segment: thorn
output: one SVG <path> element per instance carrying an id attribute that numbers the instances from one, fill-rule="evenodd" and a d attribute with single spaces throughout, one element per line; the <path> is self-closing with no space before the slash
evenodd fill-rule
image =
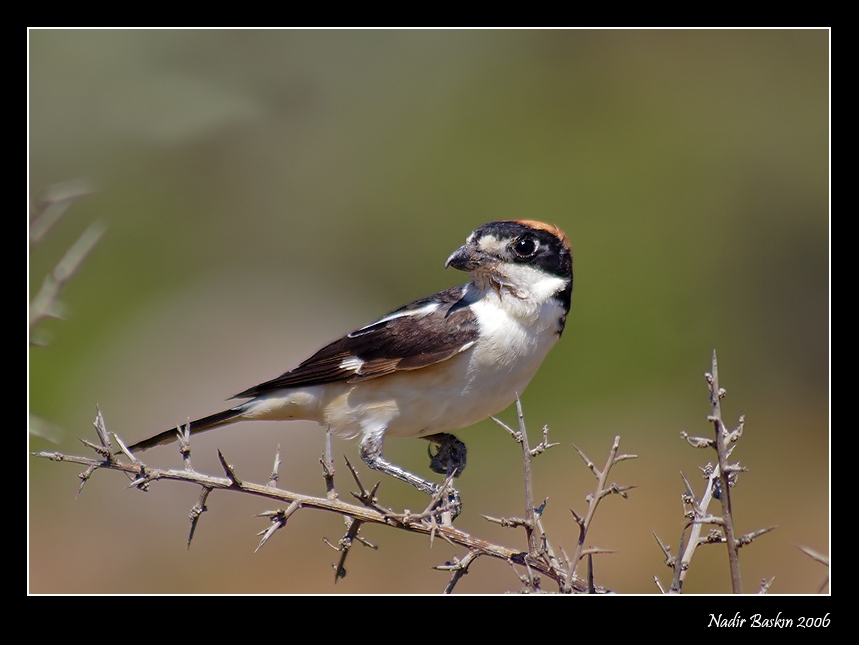
<path id="1" fill-rule="evenodd" d="M 220 449 L 218 451 L 218 457 L 221 465 L 225 473 L 230 480 L 233 486 L 241 486 L 241 482 L 235 474 L 233 466 L 227 463 L 225 458 Z"/>

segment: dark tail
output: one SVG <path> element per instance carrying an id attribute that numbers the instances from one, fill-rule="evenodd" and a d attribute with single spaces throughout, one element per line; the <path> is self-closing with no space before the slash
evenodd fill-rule
<path id="1" fill-rule="evenodd" d="M 190 422 L 190 433 L 195 434 L 236 421 L 243 413 L 242 406 L 227 410 Z M 130 452 L 140 452 L 156 446 L 170 443 L 178 440 L 178 430 L 175 428 L 162 432 L 152 437 L 139 442 L 129 447 Z M 184 424 L 181 426 L 184 431 Z"/>

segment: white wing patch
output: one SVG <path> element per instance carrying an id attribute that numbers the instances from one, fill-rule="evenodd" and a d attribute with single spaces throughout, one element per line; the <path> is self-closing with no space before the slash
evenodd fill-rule
<path id="1" fill-rule="evenodd" d="M 361 369 L 365 362 L 358 357 L 352 356 L 343 359 L 339 366 L 340 369 L 348 371 L 355 373 L 359 373 Z"/>

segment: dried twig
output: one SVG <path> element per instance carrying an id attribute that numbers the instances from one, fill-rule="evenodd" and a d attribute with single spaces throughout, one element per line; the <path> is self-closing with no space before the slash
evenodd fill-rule
<path id="1" fill-rule="evenodd" d="M 742 593 L 738 551 L 739 547 L 734 528 L 730 489 L 728 457 L 729 444 L 737 440 L 742 433 L 743 422 L 742 417 L 738 429 L 729 433 L 722 420 L 721 411 L 721 400 L 725 394 L 725 390 L 719 387 L 717 359 L 715 349 L 712 358 L 712 365 L 711 372 L 705 375 L 710 389 L 710 398 L 712 409 L 712 414 L 708 419 L 714 423 L 715 429 L 721 489 L 722 516 L 724 521 L 723 529 L 726 537 L 733 594 Z"/>
<path id="2" fill-rule="evenodd" d="M 51 317 L 56 318 L 60 317 L 57 304 L 60 292 L 65 284 L 78 269 L 97 244 L 105 230 L 101 224 L 93 222 L 67 251 L 55 267 L 45 278 L 39 291 L 30 304 L 29 327 L 31 333 L 42 320 Z M 42 199 L 34 210 L 30 226 L 30 241 L 34 244 L 42 240 L 46 234 L 67 211 L 75 199 L 90 193 L 85 189 L 75 189 L 62 192 Z"/>
<path id="3" fill-rule="evenodd" d="M 637 487 L 633 486 L 619 486 L 614 483 L 608 484 L 609 474 L 613 466 L 622 461 L 636 458 L 638 455 L 624 454 L 618 455 L 620 437 L 616 436 L 611 447 L 607 461 L 601 470 L 596 467 L 595 463 L 588 458 L 581 449 L 574 445 L 575 449 L 597 479 L 597 486 L 594 492 L 586 497 L 588 509 L 584 517 L 579 516 L 572 508 L 570 510 L 579 528 L 579 537 L 571 561 L 573 567 L 570 578 L 575 579 L 575 569 L 583 556 L 585 539 L 600 501 L 605 497 L 612 494 L 616 494 L 627 499 L 626 491 Z"/>
<path id="4" fill-rule="evenodd" d="M 712 357 L 711 372 L 705 374 L 710 394 L 711 414 L 706 418 L 715 426 L 715 439 L 691 436 L 684 432 L 680 435 L 694 448 L 714 448 L 719 456 L 717 465 L 707 464 L 702 470 L 707 482 L 704 493 L 698 498 L 686 477 L 681 473 L 685 488 L 682 498 L 684 505 L 684 514 L 689 520 L 682 532 L 678 558 L 671 556 L 670 549 L 657 538 L 659 545 L 666 557 L 666 564 L 674 570 L 668 593 L 680 593 L 691 561 L 696 549 L 704 544 L 726 544 L 728 548 L 730 573 L 733 593 L 741 593 L 741 584 L 738 549 L 776 527 L 769 527 L 751 532 L 738 537 L 734 529 L 730 490 L 736 483 L 738 474 L 746 469 L 738 464 L 729 464 L 728 460 L 734 448 L 734 443 L 743 435 L 744 417 L 740 416 L 737 428 L 729 431 L 721 419 L 721 400 L 727 392 L 719 386 L 717 358 L 715 350 Z M 721 501 L 723 514 L 719 517 L 708 512 L 709 503 L 715 498 Z M 704 525 L 716 526 L 705 536 L 701 536 Z M 764 590 L 769 589 L 770 580 Z"/>
<path id="5" fill-rule="evenodd" d="M 453 563 L 448 562 L 444 565 L 439 565 L 433 568 L 437 570 L 448 571 L 453 571 L 450 581 L 444 591 L 445 594 L 450 594 L 461 577 L 468 573 L 468 568 L 480 555 L 479 550 L 470 550 L 465 557 L 461 559 L 455 558 Z"/>
<path id="6" fill-rule="evenodd" d="M 367 544 L 357 533 L 363 523 L 382 525 L 430 537 L 437 536 L 452 544 L 466 548 L 469 553 L 456 565 L 447 565 L 454 575 L 447 589 L 452 590 L 458 579 L 467 572 L 468 565 L 479 557 L 487 556 L 525 567 L 529 588 L 538 591 L 542 575 L 556 582 L 559 589 L 581 592 L 589 591 L 587 585 L 581 581 L 568 579 L 568 573 L 551 554 L 544 537 L 537 541 L 537 552 L 524 552 L 487 541 L 460 530 L 448 522 L 438 521 L 439 515 L 451 509 L 429 506 L 422 513 L 396 513 L 379 505 L 376 496 L 379 484 L 369 491 L 363 486 L 356 470 L 347 462 L 360 491 L 352 494 L 362 503 L 358 505 L 344 502 L 331 492 L 333 488 L 333 467 L 325 467 L 325 477 L 332 485 L 326 498 L 305 495 L 271 486 L 271 480 L 265 485 L 253 483 L 241 478 L 219 450 L 218 456 L 225 476 L 213 476 L 197 472 L 191 467 L 188 446 L 182 446 L 183 469 L 162 469 L 149 466 L 128 452 L 126 446 L 117 435 L 106 430 L 103 418 L 99 413 L 97 420 L 99 443 L 86 442 L 96 453 L 96 457 L 87 457 L 54 452 L 35 452 L 36 457 L 82 465 L 85 469 L 82 480 L 88 480 L 96 470 L 110 470 L 125 473 L 131 481 L 130 486 L 145 490 L 155 482 L 170 481 L 189 483 L 201 487 L 201 495 L 189 515 L 191 525 L 188 541 L 189 545 L 199 525 L 199 517 L 207 510 L 206 503 L 211 492 L 222 490 L 254 495 L 286 504 L 285 510 L 268 511 L 260 514 L 270 519 L 270 527 L 261 532 L 260 549 L 297 511 L 307 508 L 337 513 L 350 520 L 346 535 L 341 542 L 341 558 L 335 569 L 338 578 L 343 576 L 345 557 L 354 540 Z M 539 526 L 539 515 L 544 505 L 535 509 L 532 504 L 532 526 Z M 119 445 L 119 453 L 115 454 L 106 446 Z M 600 587 L 593 587 L 596 592 L 604 592 Z"/>
<path id="7" fill-rule="evenodd" d="M 516 405 L 519 431 L 515 431 L 495 417 L 490 417 L 503 428 L 521 445 L 523 460 L 523 471 L 525 502 L 525 518 L 494 518 L 483 515 L 486 519 L 508 527 L 525 527 L 528 544 L 528 552 L 531 557 L 543 559 L 549 568 L 556 572 L 552 579 L 565 578 L 568 582 L 561 586 L 561 590 L 569 592 L 571 588 L 569 582 L 569 573 L 559 562 L 552 549 L 541 524 L 540 517 L 546 505 L 547 499 L 539 507 L 535 507 L 533 499 L 532 466 L 533 458 L 550 448 L 560 444 L 548 442 L 548 426 L 543 427 L 541 441 L 532 449 L 529 442 L 520 399 L 517 396 Z M 530 568 L 526 567 L 528 575 L 525 579 L 531 590 L 538 590 L 539 580 L 532 575 Z"/>

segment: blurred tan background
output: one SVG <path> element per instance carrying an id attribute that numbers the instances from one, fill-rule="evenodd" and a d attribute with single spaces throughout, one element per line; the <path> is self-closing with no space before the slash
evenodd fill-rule
<path id="1" fill-rule="evenodd" d="M 776 577 L 771 593 L 813 593 L 827 573 L 795 545 L 829 553 L 829 302 L 828 31 L 712 31 L 30 31 L 30 191 L 33 198 L 55 183 L 85 178 L 96 191 L 77 202 L 44 243 L 30 250 L 30 296 L 73 241 L 94 220 L 108 228 L 104 238 L 63 292 L 67 320 L 43 323 L 50 345 L 29 350 L 29 410 L 64 429 L 59 446 L 31 438 L 30 449 L 86 453 L 76 437 L 94 438 L 91 423 L 98 403 L 110 428 L 130 443 L 188 419 L 218 411 L 230 395 L 291 368 L 322 345 L 390 310 L 466 279 L 442 263 L 476 226 L 493 219 L 532 218 L 559 224 L 574 244 L 576 282 L 567 330 L 522 398 L 535 442 L 544 423 L 561 445 L 536 460 L 535 496 L 550 499 L 544 517 L 550 540 L 571 550 L 578 534 L 568 509 L 582 510 L 595 482 L 571 446 L 574 442 L 601 464 L 616 433 L 622 436 L 621 451 L 640 455 L 614 470 L 615 482 L 640 486 L 627 499 L 606 499 L 588 542 L 620 552 L 597 559 L 596 581 L 624 593 L 656 593 L 653 577 L 670 578 L 652 531 L 676 549 L 683 524 L 681 470 L 701 489 L 698 467 L 713 456 L 687 446 L 678 433 L 710 434 L 704 372 L 717 348 L 728 422 L 746 414 L 746 433 L 733 456 L 749 468 L 733 492 L 738 531 L 779 526 L 740 553 L 745 591 L 754 592 L 762 577 Z M 97 473 L 76 501 L 79 467 L 29 458 L 29 586 L 31 593 L 268 592 L 320 593 L 441 592 L 449 576 L 429 568 L 465 551 L 392 530 L 366 529 L 379 551 L 356 547 L 347 563 L 348 577 L 333 585 L 335 554 L 320 540 L 343 535 L 341 518 L 303 510 L 258 553 L 253 553 L 266 520 L 252 516 L 275 505 L 230 493 L 213 494 L 189 551 L 187 515 L 199 492 L 187 485 L 157 483 L 147 495 L 131 488 L 120 473 Z M 283 445 L 282 488 L 324 495 L 320 466 L 323 432 L 311 423 L 256 423 L 212 431 L 193 441 L 196 468 L 219 475 L 218 447 L 246 480 L 266 482 L 277 444 Z M 469 446 L 469 467 L 458 483 L 466 505 L 457 526 L 486 538 L 524 547 L 524 534 L 488 525 L 479 515 L 522 515 L 521 459 L 518 446 L 488 420 L 458 434 Z M 685 591 L 729 592 L 727 557 L 720 546 L 698 551 Z M 480 559 L 456 591 L 499 592 L 520 588 L 507 564 Z M 405 467 L 429 476 L 425 442 L 390 440 L 385 455 Z M 402 484 L 385 480 L 379 490 L 383 503 L 416 510 L 425 500 Z M 359 462 L 354 442 L 335 443 L 341 497 L 353 488 L 341 456 Z M 182 466 L 173 445 L 144 454 L 153 466 Z M 368 485 L 379 478 L 360 465 Z"/>

